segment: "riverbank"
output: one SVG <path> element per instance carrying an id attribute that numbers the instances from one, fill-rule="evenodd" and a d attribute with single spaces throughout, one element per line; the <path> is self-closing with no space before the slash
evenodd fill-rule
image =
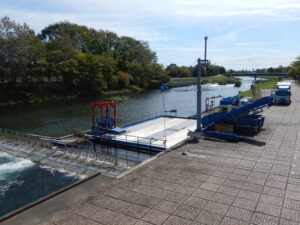
<path id="1" fill-rule="evenodd" d="M 202 77 L 201 79 L 201 83 L 204 84 L 212 83 L 216 83 L 220 85 L 233 84 L 236 86 L 234 87 L 240 87 L 241 85 L 241 81 L 239 78 L 233 77 L 229 77 L 222 75 L 216 75 L 218 76 Z M 195 84 L 197 80 L 197 77 L 190 77 L 186 78 L 171 78 L 170 83 L 172 85 L 176 84 L 177 85 L 186 83 Z"/>
<path id="2" fill-rule="evenodd" d="M 90 97 L 84 97 L 76 95 L 57 95 L 37 96 L 29 95 L 25 97 L 27 98 L 26 99 L 12 100 L 4 101 L 0 102 L 0 107 L 6 106 L 23 105 L 28 105 L 46 103 L 56 103 L 71 102 L 92 98 Z M 139 93 L 144 91 L 146 90 L 135 86 L 133 86 L 127 89 L 116 90 L 106 91 L 101 92 L 98 96 L 94 96 L 94 97 L 98 97 L 112 101 L 121 101 L 130 99 L 130 95 L 137 93 Z"/>
<path id="3" fill-rule="evenodd" d="M 277 78 L 276 80 L 272 80 L 260 81 L 260 82 L 255 84 L 254 88 L 251 89 L 243 92 L 241 92 L 236 96 L 241 97 L 251 97 L 255 100 L 261 97 L 261 89 L 276 89 L 277 84 L 278 80 Z"/>
<path id="4" fill-rule="evenodd" d="M 125 89 L 117 90 L 103 91 L 98 95 L 91 97 L 85 97 L 78 95 L 74 94 L 66 95 L 41 95 L 37 96 L 30 93 L 25 93 L 17 100 L 2 100 L 0 103 L 0 107 L 6 106 L 23 105 L 29 105 L 47 103 L 59 103 L 80 101 L 85 99 L 89 99 L 98 97 L 104 100 L 115 101 L 120 101 L 129 100 L 133 94 L 159 89 L 159 84 L 150 89 L 146 89 L 142 88 L 132 85 Z M 237 87 L 241 87 L 241 79 L 234 77 L 229 77 L 222 75 L 216 75 L 218 76 L 203 77 L 201 81 L 202 84 L 215 83 L 220 85 L 233 84 Z M 176 86 L 186 86 L 196 84 L 197 77 L 189 77 L 187 78 L 172 78 L 169 83 L 171 87 L 173 85 Z"/>
<path id="5" fill-rule="evenodd" d="M 97 96 L 93 98 L 85 98 L 67 102 L 47 103 L 22 105 L 8 106 L 0 108 L 0 123 L 2 128 L 12 129 L 27 133 L 32 133 L 46 136 L 59 137 L 69 134 L 71 129 L 85 130 L 90 129 L 91 123 L 91 107 L 90 103 L 96 101 L 116 101 L 109 96 L 109 94 L 115 94 L 116 98 L 121 95 L 120 92 L 109 92 L 105 98 L 101 96 Z M 136 94 L 136 92 L 127 92 L 123 96 L 128 96 L 128 100 L 117 101 L 117 111 L 116 121 L 118 127 L 148 118 L 160 114 L 163 109 L 163 95 L 165 99 L 165 106 L 166 110 L 177 109 L 177 115 L 185 117 L 195 114 L 195 109 L 196 99 L 195 95 L 196 91 L 195 86 L 186 87 L 172 88 L 163 93 L 158 89 L 147 91 L 142 91 Z M 203 90 L 202 94 L 204 98 L 215 96 L 216 94 L 224 96 L 233 96 L 237 95 L 239 91 L 244 91 L 249 89 L 252 82 L 253 78 L 249 77 L 242 77 L 242 83 L 241 87 L 233 87 L 233 85 L 215 85 L 211 86 L 207 85 L 203 86 Z M 205 109 L 203 105 L 203 110 Z"/>

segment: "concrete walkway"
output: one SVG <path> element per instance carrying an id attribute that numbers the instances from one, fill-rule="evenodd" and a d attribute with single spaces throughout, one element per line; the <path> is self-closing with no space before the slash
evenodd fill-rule
<path id="1" fill-rule="evenodd" d="M 253 139 L 238 144 L 206 140 L 202 140 L 197 144 L 187 144 L 175 150 L 168 152 L 109 185 L 100 187 L 91 194 L 54 215 L 51 219 L 45 219 L 45 224 L 69 225 L 90 224 L 133 224 L 137 225 L 148 224 L 174 224 L 239 225 L 293 225 L 300 224 L 300 109 L 300 87 L 292 85 L 293 103 L 289 106 L 275 106 L 265 111 L 266 119 L 263 131 Z M 190 155 L 181 155 L 185 151 L 189 151 Z"/>

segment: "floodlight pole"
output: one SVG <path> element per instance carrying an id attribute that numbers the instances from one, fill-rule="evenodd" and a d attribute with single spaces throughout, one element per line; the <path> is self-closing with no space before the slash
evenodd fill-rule
<path id="1" fill-rule="evenodd" d="M 202 132 L 201 123 L 201 108 L 202 104 L 201 97 L 202 99 L 201 86 L 201 60 L 199 57 L 198 61 L 197 70 L 197 102 L 197 125 L 196 132 Z"/>
<path id="2" fill-rule="evenodd" d="M 205 51 L 204 60 L 208 59 L 207 58 L 207 41 L 208 37 L 206 36 L 204 37 L 205 41 Z"/>
<path id="3" fill-rule="evenodd" d="M 202 133 L 201 121 L 202 103 L 201 77 L 202 69 L 202 64 L 204 64 L 207 71 L 207 67 L 210 62 L 206 57 L 207 55 L 207 41 L 208 37 L 206 36 L 203 38 L 205 39 L 205 43 L 204 60 L 198 59 L 197 72 L 197 117 L 196 115 L 197 121 L 197 126 L 195 132 L 198 133 Z"/>
<path id="4" fill-rule="evenodd" d="M 203 130 L 202 131 L 201 120 L 202 102 L 202 97 L 201 82 L 202 64 L 206 65 L 210 64 L 210 61 L 206 59 L 202 60 L 200 58 L 196 61 L 198 62 L 197 67 L 197 112 L 196 116 L 197 122 L 195 131 L 189 131 L 188 134 L 189 137 L 196 138 L 196 139 L 201 138 Z M 205 42 L 207 39 L 207 37 L 205 37 Z M 205 52 L 205 56 L 206 58 L 206 54 Z"/>
<path id="5" fill-rule="evenodd" d="M 205 62 L 207 59 L 207 42 L 208 36 L 206 36 L 204 38 L 205 42 L 205 46 L 204 57 Z M 206 74 L 207 76 L 207 68 L 208 64 L 205 64 Z"/>

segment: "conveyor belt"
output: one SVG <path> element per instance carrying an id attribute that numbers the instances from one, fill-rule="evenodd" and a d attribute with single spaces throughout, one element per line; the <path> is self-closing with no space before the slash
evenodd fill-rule
<path id="1" fill-rule="evenodd" d="M 246 105 L 240 108 L 227 113 L 213 113 L 203 117 L 201 121 L 203 129 L 218 122 L 227 119 L 238 118 L 243 116 L 247 114 L 256 114 L 260 112 L 261 112 L 264 107 L 269 107 L 273 105 L 273 97 L 269 96 L 265 97 L 264 97 L 257 100 L 251 104 Z"/>

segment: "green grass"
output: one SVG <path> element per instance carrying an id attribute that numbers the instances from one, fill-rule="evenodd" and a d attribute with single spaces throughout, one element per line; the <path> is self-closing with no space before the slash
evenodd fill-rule
<path id="1" fill-rule="evenodd" d="M 131 98 L 128 96 L 112 96 L 110 97 L 106 97 L 105 99 L 112 102 L 118 102 L 126 100 L 128 100 Z"/>
<path id="2" fill-rule="evenodd" d="M 240 92 L 239 93 L 237 96 L 238 97 L 251 97 L 255 99 L 256 99 L 256 96 L 255 96 L 253 91 L 251 90 L 246 90 L 248 91 Z"/>
<path id="3" fill-rule="evenodd" d="M 236 96 L 241 97 L 251 97 L 255 99 L 257 99 L 261 97 L 260 94 L 260 89 L 276 89 L 278 80 L 277 79 L 275 80 L 271 80 L 256 84 L 254 89 L 253 90 L 243 91 L 245 92 L 241 92 Z"/>
<path id="4" fill-rule="evenodd" d="M 292 77 L 284 76 L 258 76 L 258 78 L 263 78 L 269 80 L 278 80 L 279 81 L 284 80 L 288 80 L 292 79 Z"/>
<path id="5" fill-rule="evenodd" d="M 213 83 L 218 83 L 219 85 L 234 84 L 239 87 L 241 84 L 241 82 L 239 78 L 233 77 L 229 77 L 222 75 L 216 75 L 218 76 L 204 77 L 202 80 L 202 84 Z"/>
<path id="6" fill-rule="evenodd" d="M 241 83 L 240 79 L 233 77 L 229 77 L 222 75 L 216 75 L 218 76 L 202 77 L 201 82 L 203 84 L 214 83 L 218 83 L 219 85 L 234 84 L 237 86 L 240 86 L 241 84 Z M 170 83 L 174 84 L 192 82 L 196 82 L 197 78 L 195 77 L 190 77 L 186 78 L 171 78 Z"/>
<path id="7" fill-rule="evenodd" d="M 174 84 L 181 83 L 192 82 L 196 82 L 197 78 L 195 77 L 188 77 L 184 78 L 172 78 L 170 79 L 170 83 Z"/>
<path id="8" fill-rule="evenodd" d="M 102 96 L 104 97 L 109 96 L 107 97 L 114 96 L 120 96 L 125 94 L 129 94 L 132 93 L 132 90 L 127 89 L 123 89 L 121 90 L 105 91 L 102 92 Z"/>

